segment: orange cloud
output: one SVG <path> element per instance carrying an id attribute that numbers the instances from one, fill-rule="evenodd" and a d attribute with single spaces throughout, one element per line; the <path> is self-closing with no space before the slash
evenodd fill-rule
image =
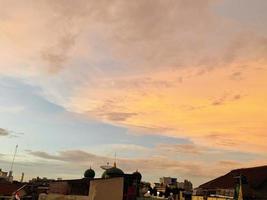
<path id="1" fill-rule="evenodd" d="M 214 6 L 219 6 L 221 2 L 207 1 L 168 1 L 164 0 L 154 1 L 138 1 L 126 2 L 118 0 L 80 1 L 71 2 L 54 1 L 4 2 L 0 9 L 0 74 L 20 78 L 34 85 L 41 87 L 45 97 L 72 112 L 78 112 L 112 124 L 175 137 L 185 137 L 208 146 L 214 146 L 226 149 L 236 149 L 259 152 L 265 151 L 267 147 L 263 141 L 266 137 L 266 98 L 267 56 L 266 48 L 267 40 L 264 34 L 244 26 L 236 20 L 223 17 L 214 11 Z"/>
<path id="2" fill-rule="evenodd" d="M 232 149 L 239 148 L 243 151 L 247 151 L 247 146 L 250 145 L 249 151 L 255 151 L 260 152 L 267 149 L 261 137 L 266 137 L 265 131 L 267 122 L 264 99 L 267 97 L 264 92 L 267 88 L 265 81 L 267 74 L 266 65 L 252 64 L 247 68 L 243 70 L 245 78 L 237 82 L 229 79 L 229 74 L 240 67 L 236 65 L 228 66 L 221 68 L 216 68 L 204 74 L 191 76 L 190 74 L 196 74 L 197 70 L 193 68 L 155 73 L 150 74 L 150 82 L 139 81 L 135 85 L 136 77 L 130 78 L 107 79 L 93 89 L 79 89 L 70 102 L 68 107 L 72 110 L 92 116 L 107 122 L 130 127 L 137 127 L 150 129 L 159 134 L 169 135 L 177 137 L 188 137 L 195 141 L 201 142 L 209 146 L 218 146 L 222 148 Z M 186 77 L 182 84 L 178 80 L 179 76 Z M 264 67 L 264 69 L 258 69 L 259 66 Z M 143 79 L 148 80 L 145 76 Z"/>

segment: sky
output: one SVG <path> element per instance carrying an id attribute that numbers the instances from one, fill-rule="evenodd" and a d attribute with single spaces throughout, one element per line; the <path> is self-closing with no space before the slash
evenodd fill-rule
<path id="1" fill-rule="evenodd" d="M 166 176 L 178 177 L 178 181 L 189 180 L 196 186 L 236 168 L 258 166 L 267 164 L 267 39 L 267 0 L 150 0 L 134 1 L 112 0 L 56 0 L 28 0 L 24 1 L 8 0 L 0 0 L 0 167 L 7 172 L 10 168 L 13 152 L 18 143 L 18 152 L 14 166 L 14 176 L 18 179 L 23 171 L 27 180 L 37 176 L 52 178 L 60 177 L 64 179 L 81 178 L 85 170 L 91 166 L 99 178 L 104 171 L 99 166 L 114 162 L 114 154 L 117 154 L 117 166 L 127 173 L 131 173 L 137 170 L 142 173 L 144 181 L 157 182 L 159 177 Z"/>

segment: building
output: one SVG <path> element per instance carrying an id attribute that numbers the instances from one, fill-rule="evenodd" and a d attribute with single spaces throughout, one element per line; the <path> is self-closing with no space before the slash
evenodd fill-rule
<path id="1" fill-rule="evenodd" d="M 167 197 L 169 197 L 171 194 L 173 198 L 178 199 L 190 199 L 192 194 L 193 186 L 191 182 L 187 180 L 184 180 L 184 182 L 177 182 L 177 178 L 167 177 L 162 177 L 159 179 L 159 183 L 154 183 L 155 186 L 154 187 L 150 192 L 151 197 L 152 196 Z"/>
<path id="2" fill-rule="evenodd" d="M 82 179 L 64 180 L 59 180 L 51 182 L 47 191 L 48 194 L 52 194 L 69 195 L 75 195 L 88 196 L 89 193 L 90 181 L 92 179 L 88 178 L 84 178 Z"/>
<path id="3" fill-rule="evenodd" d="M 0 183 L 0 200 L 12 199 L 14 196 L 15 195 L 17 194 L 22 197 L 23 196 L 26 194 L 25 189 L 25 184 L 17 182 L 13 182 L 13 183 L 6 181 L 8 182 L 2 183 Z"/>
<path id="4" fill-rule="evenodd" d="M 184 182 L 177 182 L 177 188 L 181 189 L 185 191 L 190 192 L 193 190 L 193 184 L 189 181 L 185 179 Z"/>
<path id="5" fill-rule="evenodd" d="M 142 185 L 141 183 L 142 175 L 137 171 L 131 174 L 126 174 L 120 169 L 116 166 L 115 162 L 113 167 L 110 167 L 105 170 L 100 178 L 95 178 L 95 174 L 94 170 L 90 168 L 84 172 L 84 178 L 80 179 L 68 180 L 56 180 L 49 183 L 49 188 L 47 192 L 49 194 L 41 194 L 39 199 L 44 200 L 67 199 L 75 199 L 79 200 L 90 199 L 100 199 L 98 200 L 107 199 L 111 199 L 134 200 L 143 192 L 139 189 Z"/>
<path id="6" fill-rule="evenodd" d="M 243 197 L 243 199 L 256 200 L 263 199 L 267 199 L 267 166 L 259 166 L 261 167 L 245 168 L 237 169 L 233 170 L 226 174 L 210 181 L 201 185 L 195 189 L 195 194 L 203 196 L 225 196 L 233 198 L 236 196 L 236 188 L 238 188 L 241 182 Z"/>
<path id="7" fill-rule="evenodd" d="M 0 169 L 0 182 L 4 181 L 8 181 L 12 182 L 13 180 L 12 171 L 8 172 L 10 173 L 2 171 L 2 169 Z"/>
<path id="8" fill-rule="evenodd" d="M 168 185 L 166 186 L 175 185 L 177 184 L 177 178 L 167 177 L 161 177 L 160 180 L 160 184 L 162 185 L 166 185 L 164 186 Z"/>
<path id="9" fill-rule="evenodd" d="M 1 168 L 0 171 L 0 178 L 2 178 L 6 179 L 8 176 L 8 172 L 1 171 L 3 170 Z"/>

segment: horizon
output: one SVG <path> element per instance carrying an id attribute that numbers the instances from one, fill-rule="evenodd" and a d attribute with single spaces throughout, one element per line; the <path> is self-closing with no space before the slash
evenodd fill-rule
<path id="1" fill-rule="evenodd" d="M 98 177 L 103 173 L 99 166 L 114 162 L 116 152 L 118 167 L 128 174 L 137 170 L 142 173 L 144 181 L 155 182 L 162 176 L 178 178 L 178 181 L 188 180 L 192 182 L 194 187 L 227 173 L 233 169 L 267 165 L 267 132 L 267 12 L 267 0 L 214 0 L 149 0 L 139 1 L 105 0 L 95 1 L 91 0 L 63 1 L 43 0 L 39 1 L 29 0 L 23 2 L 14 0 L 0 0 L 0 167 L 5 171 L 9 171 L 15 147 L 19 146 L 13 170 L 17 180 L 23 171 L 27 180 L 38 176 L 42 177 L 70 179 L 82 177 L 84 171 L 91 166 Z"/>

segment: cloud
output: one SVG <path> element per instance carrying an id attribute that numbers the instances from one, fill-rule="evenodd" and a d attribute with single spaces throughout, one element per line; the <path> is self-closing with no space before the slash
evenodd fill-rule
<path id="1" fill-rule="evenodd" d="M 242 95 L 240 94 L 234 94 L 226 93 L 224 94 L 218 98 L 214 100 L 213 101 L 211 104 L 213 106 L 219 106 L 232 101 L 240 100 L 242 97 Z"/>
<path id="2" fill-rule="evenodd" d="M 137 115 L 137 113 L 127 113 L 117 112 L 113 112 L 111 113 L 105 113 L 105 117 L 106 116 L 108 120 L 115 121 L 125 121 L 129 118 L 133 116 Z"/>
<path id="3" fill-rule="evenodd" d="M 221 165 L 233 168 L 236 168 L 240 166 L 242 164 L 240 162 L 229 160 L 221 160 L 223 161 L 219 161 L 218 164 L 222 164 Z"/>
<path id="4" fill-rule="evenodd" d="M 175 154 L 173 153 L 180 154 L 193 154 L 198 155 L 203 153 L 208 152 L 209 149 L 205 147 L 203 147 L 193 144 L 178 144 L 174 145 L 168 144 L 160 144 L 155 148 L 159 148 L 159 151 L 162 151 L 168 153 Z"/>
<path id="5" fill-rule="evenodd" d="M 242 78 L 242 72 L 238 71 L 240 72 L 234 72 L 230 75 L 230 79 L 233 80 L 241 80 Z"/>
<path id="6" fill-rule="evenodd" d="M 10 131 L 6 130 L 7 129 L 0 128 L 0 136 L 6 136 L 10 135 Z"/>
<path id="7" fill-rule="evenodd" d="M 136 158 L 132 159 L 126 158 L 121 158 L 117 159 L 117 163 L 119 168 L 123 169 L 124 173 L 132 173 L 137 169 L 143 174 L 144 178 L 155 181 L 155 174 L 158 174 L 159 177 L 163 175 L 167 176 L 170 175 L 178 174 L 182 177 L 187 178 L 189 177 L 195 180 L 200 177 L 205 178 L 211 177 L 203 168 L 199 168 L 202 169 L 197 171 L 195 169 L 204 163 L 195 162 L 191 161 L 190 162 L 173 160 L 169 158 L 160 156 L 153 156 L 148 158 Z M 75 164 L 75 168 L 81 169 L 85 169 L 91 165 L 98 173 L 101 173 L 98 166 L 106 164 L 106 162 L 113 162 L 114 158 L 96 155 L 84 151 L 76 150 L 69 150 L 65 151 L 61 151 L 56 155 L 38 151 L 32 151 L 29 153 L 36 158 L 40 158 L 45 159 L 48 163 L 49 160 L 56 161 L 64 161 L 64 164 L 57 164 L 53 162 L 54 165 L 62 165 L 71 167 Z M 38 162 L 41 163 L 40 159 Z M 165 170 L 168 169 L 168 171 Z"/>
<path id="8" fill-rule="evenodd" d="M 237 138 L 233 137 L 225 136 L 225 134 L 221 133 L 212 133 L 208 135 L 207 134 L 206 138 L 212 141 L 214 141 L 215 146 L 216 145 L 229 147 L 236 146 L 241 142 L 235 139 Z"/>
<path id="9" fill-rule="evenodd" d="M 86 163 L 91 160 L 97 161 L 107 159 L 104 157 L 99 157 L 93 154 L 89 153 L 79 150 L 71 150 L 67 151 L 61 151 L 60 150 L 59 155 L 53 155 L 46 152 L 40 151 L 29 151 L 29 155 L 30 154 L 37 157 L 45 159 L 61 161 L 70 162 L 79 162 L 83 163 L 86 162 Z"/>
<path id="10" fill-rule="evenodd" d="M 41 52 L 41 57 L 44 61 L 48 63 L 48 71 L 52 73 L 56 73 L 57 72 L 62 68 L 63 68 L 69 56 L 68 54 L 72 47 L 74 47 L 75 43 L 75 36 L 73 35 L 67 34 L 63 36 L 62 37 L 54 46 L 49 47 Z"/>
<path id="11" fill-rule="evenodd" d="M 178 177 L 180 180 L 187 179 L 191 180 L 196 185 L 200 184 L 228 172 L 233 169 L 243 167 L 248 167 L 266 163 L 266 160 L 248 160 L 241 162 L 229 159 L 218 158 L 217 154 L 215 154 L 216 159 L 207 161 L 201 161 L 197 159 L 191 160 L 182 160 L 180 156 L 178 160 L 172 156 L 156 155 L 143 158 L 138 157 L 132 158 L 117 158 L 117 166 L 122 169 L 126 173 L 131 173 L 137 169 L 141 172 L 145 181 L 157 181 L 157 178 L 164 176 L 171 176 Z M 111 163 L 114 161 L 114 157 L 100 155 L 81 150 L 67 150 L 58 152 L 58 154 L 51 154 L 41 151 L 30 151 L 29 153 L 35 157 L 31 160 L 38 158 L 44 159 L 46 164 L 50 165 L 57 166 L 54 170 L 63 167 L 65 171 L 72 170 L 72 173 L 75 172 L 72 176 L 74 178 L 80 176 L 85 169 L 91 166 L 95 169 L 99 177 L 103 171 L 98 166 L 104 165 L 108 162 Z M 180 154 L 186 153 L 200 155 L 194 151 L 188 151 L 190 145 L 174 145 L 173 147 L 178 150 Z M 164 146 L 158 146 L 161 152 L 168 151 Z M 206 152 L 207 149 L 203 149 L 199 148 L 202 153 Z M 44 163 L 39 159 L 35 165 L 40 165 L 37 163 Z M 180 149 L 185 149 L 185 152 L 181 152 Z M 213 154 L 208 154 L 210 158 Z M 53 162 L 58 161 L 60 162 Z"/>

